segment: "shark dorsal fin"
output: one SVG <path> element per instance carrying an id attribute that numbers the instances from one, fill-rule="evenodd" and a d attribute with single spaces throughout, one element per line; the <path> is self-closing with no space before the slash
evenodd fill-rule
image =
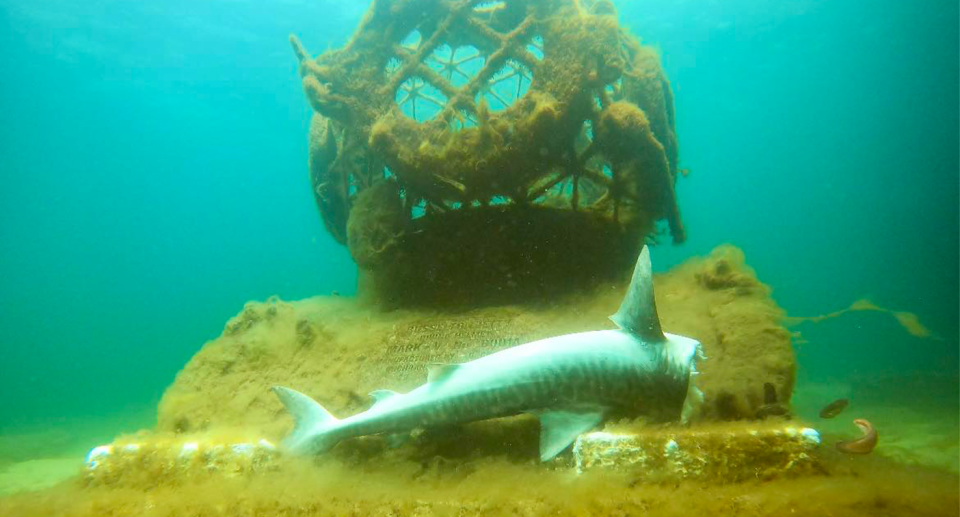
<path id="1" fill-rule="evenodd" d="M 458 364 L 432 363 L 428 368 L 428 383 L 437 383 L 442 382 L 456 371 L 461 366 Z"/>
<path id="2" fill-rule="evenodd" d="M 369 393 L 369 396 L 374 399 L 373 407 L 374 407 L 387 400 L 397 395 L 397 393 L 393 391 L 384 389 L 376 390 Z"/>
<path id="3" fill-rule="evenodd" d="M 644 246 L 637 261 L 629 287 L 619 309 L 610 319 L 623 330 L 639 337 L 649 343 L 661 342 L 665 340 L 657 313 L 652 280 L 652 270 L 648 246 Z"/>
<path id="4" fill-rule="evenodd" d="M 580 412 L 572 411 L 555 410 L 537 413 L 541 425 L 540 438 L 540 461 L 547 461 L 555 457 L 575 441 L 578 436 L 594 427 L 601 421 L 603 414 L 601 410 Z"/>

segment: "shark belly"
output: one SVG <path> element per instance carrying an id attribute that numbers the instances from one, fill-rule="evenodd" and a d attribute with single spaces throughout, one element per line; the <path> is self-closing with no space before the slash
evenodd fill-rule
<path id="1" fill-rule="evenodd" d="M 367 411 L 343 420 L 339 427 L 345 436 L 360 436 L 387 433 L 402 433 L 421 427 L 437 426 L 469 422 L 519 414 L 526 410 L 530 403 L 517 397 L 516 392 L 506 389 L 496 390 L 475 390 L 467 393 L 447 394 L 443 393 L 429 394 L 417 393 L 418 390 L 396 397 L 400 398 L 392 408 L 372 408 Z"/>

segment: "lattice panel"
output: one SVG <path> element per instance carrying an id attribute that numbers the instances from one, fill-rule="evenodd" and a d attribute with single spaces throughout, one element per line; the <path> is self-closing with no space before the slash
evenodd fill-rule
<path id="1" fill-rule="evenodd" d="M 375 0 L 348 46 L 312 58 L 294 36 L 291 40 L 300 62 L 304 88 L 328 139 L 311 145 L 311 172 L 318 203 L 329 230 L 344 243 L 351 211 L 371 186 L 383 181 L 396 183 L 395 197 L 408 221 L 395 224 L 402 232 L 421 219 L 454 211 L 526 205 L 590 212 L 645 232 L 653 231 L 655 220 L 666 219 L 676 242 L 684 238 L 673 189 L 677 171 L 672 94 L 655 55 L 617 25 L 615 9 L 608 1 L 544 0 L 506 0 L 499 2 L 420 0 Z M 363 206 L 379 206 L 393 201 L 382 200 Z"/>

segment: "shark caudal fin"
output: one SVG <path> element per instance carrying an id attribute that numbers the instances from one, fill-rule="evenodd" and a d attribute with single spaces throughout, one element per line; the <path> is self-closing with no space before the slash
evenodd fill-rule
<path id="1" fill-rule="evenodd" d="M 662 342 L 666 340 L 661 328 L 660 321 L 657 313 L 652 280 L 652 269 L 649 251 L 649 247 L 645 244 L 636 263 L 631 282 L 619 310 L 609 318 L 623 330 L 631 333 L 650 343 Z"/>
<path id="2" fill-rule="evenodd" d="M 341 439 L 333 433 L 339 421 L 318 403 L 308 396 L 286 387 L 276 386 L 271 388 L 295 420 L 295 428 L 283 441 L 283 446 L 292 452 L 300 454 L 316 454 L 325 452 L 333 448 Z"/>

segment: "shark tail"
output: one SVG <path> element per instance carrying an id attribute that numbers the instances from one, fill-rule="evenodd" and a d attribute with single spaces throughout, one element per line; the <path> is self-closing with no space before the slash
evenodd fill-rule
<path id="1" fill-rule="evenodd" d="M 283 441 L 283 446 L 294 453 L 317 454 L 325 452 L 333 448 L 342 439 L 335 431 L 340 421 L 309 396 L 286 387 L 274 386 L 273 391 L 295 420 L 295 428 Z"/>

